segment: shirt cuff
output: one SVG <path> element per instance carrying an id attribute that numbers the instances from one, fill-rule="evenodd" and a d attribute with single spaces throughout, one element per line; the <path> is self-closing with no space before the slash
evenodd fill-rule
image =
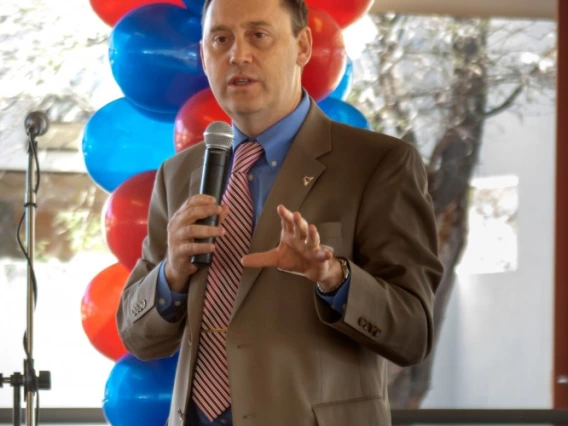
<path id="1" fill-rule="evenodd" d="M 186 310 L 187 298 L 187 294 L 174 292 L 170 290 L 165 274 L 165 260 L 160 265 L 157 287 L 157 311 L 163 318 L 170 322 L 176 322 L 182 317 Z"/>
<path id="2" fill-rule="evenodd" d="M 316 285 L 316 290 L 317 294 L 320 298 L 326 302 L 337 312 L 342 315 L 343 315 L 345 311 L 348 298 L 351 276 L 349 276 L 338 288 L 332 295 L 327 295 L 321 292 Z"/>

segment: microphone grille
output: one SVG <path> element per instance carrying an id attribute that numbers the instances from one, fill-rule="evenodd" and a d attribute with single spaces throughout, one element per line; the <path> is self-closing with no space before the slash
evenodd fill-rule
<path id="1" fill-rule="evenodd" d="M 207 148 L 215 148 L 223 150 L 229 150 L 232 145 L 234 136 L 232 127 L 228 124 L 219 120 L 208 125 L 204 133 L 204 141 Z"/>

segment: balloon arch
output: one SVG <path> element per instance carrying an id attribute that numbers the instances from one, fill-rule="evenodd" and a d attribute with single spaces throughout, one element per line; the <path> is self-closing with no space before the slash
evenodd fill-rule
<path id="1" fill-rule="evenodd" d="M 102 212 L 104 226 L 103 235 L 109 249 L 117 259 L 116 263 L 98 273 L 88 284 L 81 304 L 82 324 L 89 341 L 100 353 L 116 362 L 106 383 L 103 405 L 104 416 L 114 426 L 165 424 L 174 380 L 176 357 L 147 362 L 140 361 L 127 352 L 118 335 L 115 315 L 124 283 L 140 254 L 142 242 L 146 235 L 149 204 L 156 170 L 164 160 L 201 141 L 204 129 L 214 120 L 230 121 L 213 96 L 202 68 L 199 50 L 201 35 L 201 12 L 204 0 L 129 0 L 90 0 L 93 11 L 112 28 L 109 40 L 109 54 L 112 73 L 124 96 L 105 105 L 90 118 L 85 127 L 82 146 L 87 171 L 96 184 L 111 194 Z M 370 128 L 369 123 L 358 110 L 344 101 L 350 90 L 353 66 L 345 51 L 342 30 L 366 13 L 373 0 L 308 0 L 309 22 L 314 42 L 312 59 L 304 70 L 302 84 L 327 115 L 336 120 L 362 128 Z"/>

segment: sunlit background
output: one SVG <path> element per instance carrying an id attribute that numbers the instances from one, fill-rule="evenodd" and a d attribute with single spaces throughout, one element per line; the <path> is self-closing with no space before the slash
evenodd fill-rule
<path id="1" fill-rule="evenodd" d="M 446 307 L 433 362 L 431 384 L 422 401 L 422 408 L 550 408 L 552 403 L 552 345 L 555 116 L 556 22 L 497 18 L 488 20 L 488 109 L 503 107 L 484 118 L 479 157 L 468 183 L 467 229 L 464 249 L 456 266 L 457 281 L 446 295 Z M 36 369 L 52 371 L 52 390 L 41 393 L 41 407 L 101 407 L 106 382 L 115 362 L 100 354 L 90 343 L 81 325 L 81 301 L 89 281 L 101 270 L 117 261 L 104 243 L 100 215 L 109 194 L 97 187 L 87 174 L 80 144 L 86 122 L 98 109 L 123 95 L 112 76 L 108 59 L 108 39 L 111 29 L 96 16 L 87 1 L 45 0 L 7 0 L 0 5 L 0 233 L 0 300 L 4 301 L 0 314 L 0 373 L 6 375 L 22 370 L 24 351 L 26 266 L 15 246 L 15 231 L 24 200 L 24 174 L 27 163 L 23 119 L 30 110 L 46 110 L 51 120 L 51 131 L 39 141 L 41 167 L 44 172 L 38 206 L 36 274 L 39 288 L 35 334 Z M 435 153 L 453 118 L 445 105 L 460 105 L 452 96 L 452 64 L 448 60 L 457 27 L 467 31 L 478 23 L 442 16 L 400 16 L 388 14 L 365 17 L 344 31 L 347 54 L 353 61 L 353 82 L 348 101 L 363 112 L 375 130 L 406 138 L 412 133 L 429 169 L 436 170 Z M 0 389 L 0 408 L 12 408 L 11 388 Z M 447 207 L 439 217 L 442 232 L 452 210 Z M 385 46 L 391 45 L 394 53 L 386 64 Z M 400 102 L 399 117 L 394 107 Z"/>

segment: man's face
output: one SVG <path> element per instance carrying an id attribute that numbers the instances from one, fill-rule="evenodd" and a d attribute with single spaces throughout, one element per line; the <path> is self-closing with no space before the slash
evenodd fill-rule
<path id="1" fill-rule="evenodd" d="M 309 28 L 305 28 L 295 37 L 293 33 L 290 12 L 281 4 L 281 0 L 213 0 L 206 13 L 203 28 L 202 54 L 204 67 L 213 93 L 223 109 L 236 121 L 253 117 L 267 122 L 262 124 L 270 125 L 287 115 L 295 107 L 301 96 L 301 71 L 311 55 L 311 34 Z"/>

